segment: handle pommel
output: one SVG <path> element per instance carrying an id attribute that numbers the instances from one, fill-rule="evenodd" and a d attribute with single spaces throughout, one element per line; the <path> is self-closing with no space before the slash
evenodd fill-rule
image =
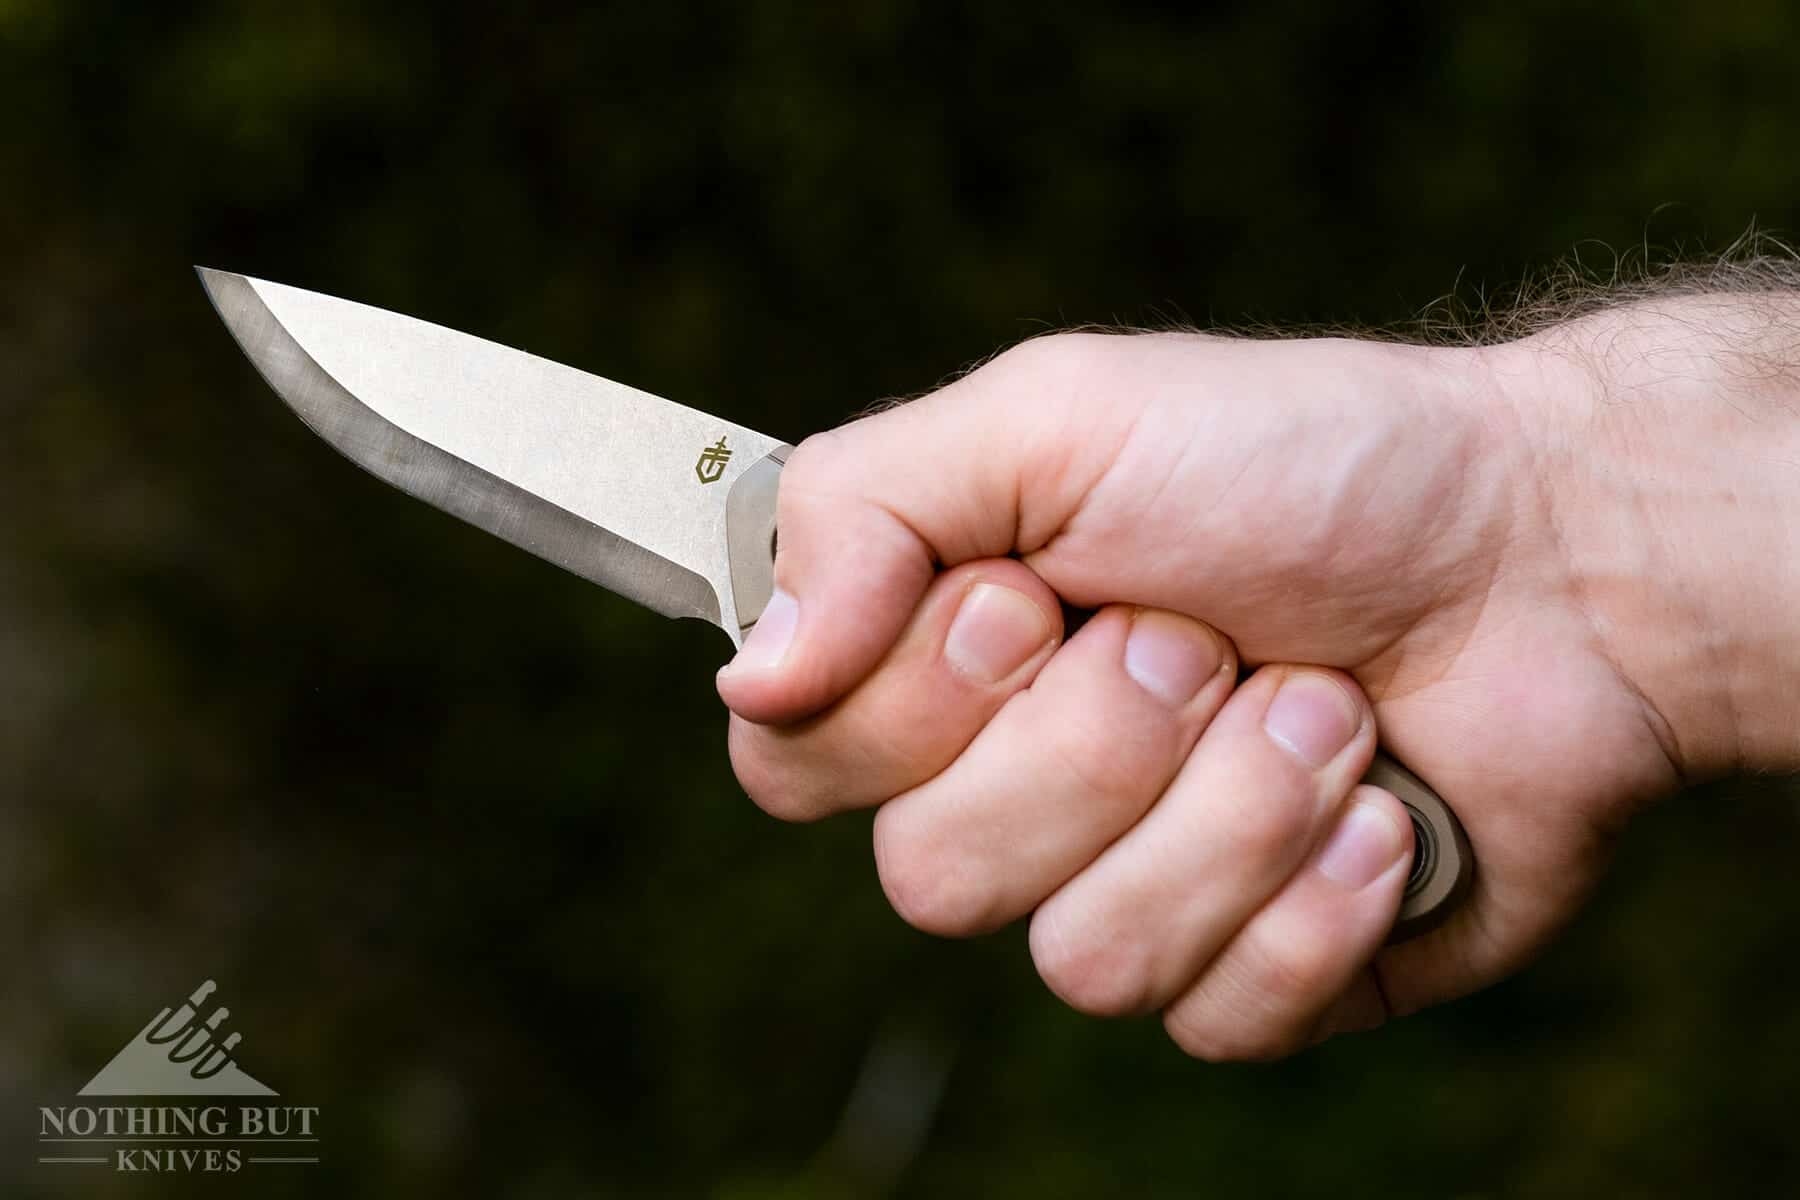
<path id="1" fill-rule="evenodd" d="M 1441 798 L 1409 770 L 1382 751 L 1378 753 L 1362 781 L 1391 791 L 1402 803 L 1412 821 L 1415 846 L 1412 865 L 1398 917 L 1388 940 L 1390 944 L 1415 937 L 1437 926 L 1463 897 L 1472 882 L 1473 858 L 1467 837 L 1458 819 Z"/>

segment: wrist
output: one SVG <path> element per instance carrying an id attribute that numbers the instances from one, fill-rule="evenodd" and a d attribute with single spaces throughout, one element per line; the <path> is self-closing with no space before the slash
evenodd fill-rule
<path id="1" fill-rule="evenodd" d="M 1645 705 L 1647 719 L 1681 777 L 1690 780 L 1738 770 L 1786 770 L 1800 766 L 1800 524 L 1800 296 L 1686 296 L 1599 313 L 1494 350 L 1495 372 L 1534 448 L 1536 476 L 1567 598 L 1580 606 L 1601 649 Z"/>

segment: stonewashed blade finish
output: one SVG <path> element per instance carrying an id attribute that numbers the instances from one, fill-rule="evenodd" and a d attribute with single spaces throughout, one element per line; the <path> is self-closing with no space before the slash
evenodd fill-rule
<path id="1" fill-rule="evenodd" d="M 238 274 L 197 268 L 216 310 L 271 388 L 317 433 L 372 474 L 471 523 L 669 617 L 698 617 L 722 626 L 736 644 L 760 610 L 740 614 L 734 594 L 726 512 L 735 481 L 772 453 L 786 449 L 779 440 L 604 378 L 404 315 Z"/>

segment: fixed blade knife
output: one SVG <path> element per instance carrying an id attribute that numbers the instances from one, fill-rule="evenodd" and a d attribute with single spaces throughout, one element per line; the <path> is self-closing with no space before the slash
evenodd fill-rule
<path id="1" fill-rule="evenodd" d="M 772 591 L 778 478 L 790 445 L 733 422 L 567 366 L 407 316 L 301 289 L 210 268 L 196 268 L 219 316 L 270 387 L 318 435 L 377 478 L 665 616 L 700 618 L 722 627 L 736 647 L 761 615 Z M 1391 757 L 1379 751 L 1364 780 L 1395 793 L 1411 816 L 1416 850 L 1391 942 L 1422 934 L 1446 917 L 1471 883 L 1473 859 L 1461 824 L 1434 791 Z"/>

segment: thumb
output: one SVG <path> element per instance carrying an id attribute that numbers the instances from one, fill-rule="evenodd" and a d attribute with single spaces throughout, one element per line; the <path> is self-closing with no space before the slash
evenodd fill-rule
<path id="1" fill-rule="evenodd" d="M 1122 340 L 1096 335 L 1059 335 L 1028 341 L 926 398 L 806 439 L 789 457 L 778 488 L 775 594 L 738 655 L 718 676 L 719 693 L 732 710 L 754 723 L 787 723 L 815 713 L 844 695 L 872 670 L 894 642 L 936 571 L 973 559 L 1030 553 L 1053 538 L 1106 467 L 1131 424 L 1128 404 L 1082 402 L 1104 384 L 1105 344 Z"/>

